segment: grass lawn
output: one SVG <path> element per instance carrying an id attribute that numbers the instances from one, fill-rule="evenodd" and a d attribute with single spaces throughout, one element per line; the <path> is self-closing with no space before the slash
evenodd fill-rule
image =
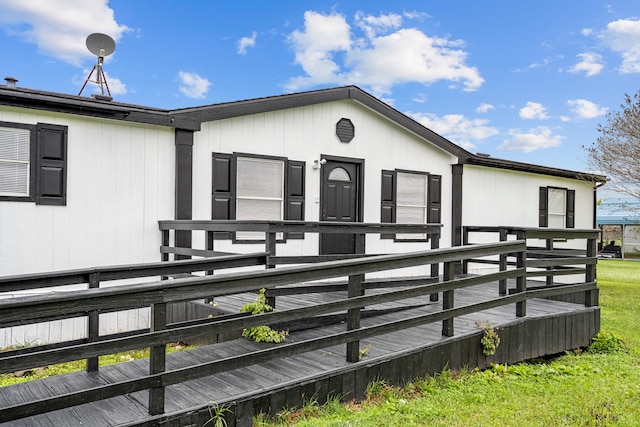
<path id="1" fill-rule="evenodd" d="M 600 289 L 601 323 L 605 353 L 578 351 L 550 360 L 538 360 L 513 366 L 497 365 L 486 371 L 456 372 L 445 372 L 435 377 L 416 381 L 403 388 L 390 387 L 381 382 L 370 384 L 366 402 L 342 404 L 335 398 L 321 408 L 311 402 L 297 412 L 285 411 L 278 415 L 275 422 L 257 418 L 254 424 L 266 426 L 285 425 L 308 426 L 587 426 L 640 426 L 640 261 L 600 260 L 598 266 L 598 282 Z M 626 343 L 626 350 L 619 345 L 618 337 Z"/>

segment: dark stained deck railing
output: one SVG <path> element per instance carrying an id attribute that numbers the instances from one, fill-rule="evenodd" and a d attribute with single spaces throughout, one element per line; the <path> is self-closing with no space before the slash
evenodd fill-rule
<path id="1" fill-rule="evenodd" d="M 356 258 L 373 255 L 366 252 L 366 235 L 370 234 L 391 237 L 401 234 L 421 235 L 425 238 L 411 239 L 402 239 L 403 243 L 412 243 L 419 250 L 427 246 L 432 249 L 439 248 L 442 224 L 400 224 L 320 221 L 312 222 L 285 220 L 280 221 L 258 220 L 166 220 L 158 222 L 162 235 L 162 245 L 160 249 L 163 261 L 170 260 L 169 255 L 173 254 L 174 258 L 201 256 L 216 256 L 229 253 L 214 251 L 216 236 L 224 236 L 219 239 L 235 241 L 236 232 L 255 232 L 264 234 L 264 238 L 250 241 L 244 240 L 243 243 L 264 244 L 264 250 L 268 255 L 266 268 L 274 268 L 278 265 L 313 263 Z M 321 234 L 352 234 L 355 239 L 355 254 L 317 255 L 278 256 L 277 251 L 278 244 L 287 244 L 286 236 L 301 236 L 314 233 Z M 267 304 L 276 307 L 276 295 L 291 295 L 301 292 L 296 289 L 284 289 L 276 290 L 266 287 Z M 194 231 L 205 231 L 205 250 L 192 248 L 193 235 Z M 346 288 L 346 284 L 330 284 L 317 287 L 315 292 L 330 292 Z M 439 264 L 434 262 L 431 266 L 431 282 L 436 281 L 439 274 Z M 390 280 L 382 282 L 369 281 L 364 287 L 371 288 L 383 286 L 388 288 Z M 433 293 L 430 300 L 437 301 L 438 295 Z M 278 235 L 286 237 L 278 240 Z M 309 289 L 302 292 L 311 292 Z"/>
<path id="2" fill-rule="evenodd" d="M 527 242 L 526 254 L 527 278 L 545 277 L 545 281 L 542 287 L 540 282 L 529 281 L 527 288 L 531 290 L 544 288 L 548 290 L 556 285 L 555 277 L 572 275 L 581 278 L 574 283 L 595 283 L 596 279 L 597 249 L 597 242 L 599 230 L 589 229 L 562 229 L 540 228 L 472 226 L 464 226 L 463 231 L 463 244 L 468 245 L 478 241 L 478 235 L 485 235 L 479 241 L 487 242 L 486 236 L 492 236 L 497 241 L 507 241 L 511 239 L 521 240 Z M 468 265 L 472 263 L 491 264 L 496 265 L 503 269 L 510 265 L 515 265 L 514 254 L 502 254 L 496 259 L 469 259 L 463 262 L 463 272 L 468 272 Z M 597 291 L 588 290 L 584 296 L 586 306 L 594 306 L 598 304 L 598 298 Z M 506 280 L 500 283 L 500 294 L 507 294 Z M 573 243 L 574 248 L 559 247 L 568 243 Z M 541 241 L 545 245 L 539 247 Z"/>
<path id="3" fill-rule="evenodd" d="M 265 251 L 270 254 L 268 265 L 305 263 L 359 257 L 365 254 L 365 235 L 370 234 L 388 235 L 405 234 L 420 234 L 425 235 L 425 239 L 415 239 L 414 243 L 425 245 L 425 242 L 430 242 L 430 248 L 434 249 L 439 247 L 442 224 L 393 224 L 349 222 L 332 222 L 328 221 L 312 222 L 285 220 L 281 221 L 241 220 L 167 220 L 158 222 L 164 240 L 160 251 L 164 260 L 169 260 L 169 254 L 181 256 L 216 256 L 221 253 L 214 250 L 216 238 L 220 233 L 253 232 L 264 233 L 264 239 L 254 241 L 258 244 L 264 241 Z M 279 243 L 286 243 L 286 239 L 277 239 L 279 232 L 286 236 L 310 233 L 343 234 L 351 234 L 355 236 L 356 253 L 352 255 L 345 254 L 339 255 L 310 255 L 291 257 L 277 256 L 276 249 Z M 183 244 L 192 242 L 192 231 L 205 231 L 204 249 L 194 249 Z M 225 236 L 223 240 L 228 240 L 229 236 Z"/>
<path id="4" fill-rule="evenodd" d="M 100 340 L 66 345 L 24 353 L 8 352 L 0 353 L 0 373 L 74 360 L 96 357 L 100 355 L 147 347 L 151 348 L 150 369 L 148 375 L 136 378 L 0 408 L 0 422 L 12 420 L 149 389 L 149 414 L 158 414 L 164 412 L 164 391 L 167 386 L 266 361 L 341 344 L 346 344 L 346 359 L 351 362 L 358 362 L 360 340 L 434 322 L 442 322 L 442 335 L 454 336 L 453 318 L 463 315 L 515 303 L 516 316 L 526 316 L 526 299 L 555 294 L 592 291 L 596 288 L 593 282 L 535 290 L 526 290 L 526 244 L 521 240 L 387 255 L 381 255 L 246 272 L 220 273 L 204 276 L 75 291 L 72 298 L 62 293 L 22 297 L 0 300 L 0 327 L 37 323 L 43 319 L 82 316 L 95 312 L 151 307 L 152 326 L 148 332 L 122 337 L 106 337 Z M 280 344 L 246 354 L 211 361 L 175 370 L 166 370 L 164 355 L 166 345 L 171 342 L 196 340 L 208 336 L 260 325 L 294 321 L 339 311 L 347 312 L 348 320 L 344 331 L 298 342 Z M 348 298 L 306 307 L 236 318 L 209 318 L 179 327 L 170 327 L 166 323 L 166 307 L 168 303 L 258 291 L 265 287 L 293 286 L 307 282 L 346 277 L 348 282 Z M 444 264 L 444 277 L 441 282 L 420 284 L 373 295 L 361 295 L 362 278 L 365 274 L 408 267 L 433 265 Z M 442 311 L 360 328 L 360 311 L 364 307 L 385 302 L 424 297 L 443 292 Z M 496 292 L 495 297 L 483 302 L 462 306 L 455 306 L 455 293 L 457 289 L 514 278 L 517 285 L 514 293 L 507 295 Z M 500 271 L 484 275 L 455 278 L 454 266 L 467 260 L 496 257 L 515 255 L 516 265 L 500 265 Z"/>
<path id="5" fill-rule="evenodd" d="M 0 277 L 0 294 L 59 287 L 71 285 L 86 284 L 88 289 L 100 288 L 101 283 L 111 281 L 152 277 L 169 277 L 202 271 L 261 265 L 266 265 L 267 253 L 252 253 L 250 254 L 220 256 L 215 258 L 184 260 L 174 261 L 97 267 L 81 269 Z M 114 338 L 120 336 L 130 335 L 130 333 L 123 333 L 99 336 L 100 324 L 99 314 L 117 310 L 102 309 L 100 313 L 95 310 L 87 312 L 87 338 L 65 343 L 67 345 L 80 344 L 110 337 Z M 26 353 L 56 348 L 61 344 L 52 344 L 27 347 L 12 351 L 15 354 Z M 87 371 L 98 371 L 98 357 L 89 357 L 87 361 Z M 52 314 L 51 316 L 39 318 L 40 322 L 59 320 L 68 317 Z M 9 323 L 5 327 L 14 326 Z"/>

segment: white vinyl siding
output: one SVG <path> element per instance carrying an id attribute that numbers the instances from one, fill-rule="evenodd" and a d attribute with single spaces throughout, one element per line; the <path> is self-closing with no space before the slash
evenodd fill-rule
<path id="1" fill-rule="evenodd" d="M 566 209 L 567 191 L 564 189 L 548 188 L 548 228 L 565 228 L 566 224 Z"/>
<path id="2" fill-rule="evenodd" d="M 284 161 L 249 157 L 238 157 L 236 168 L 237 172 L 236 189 L 236 220 L 282 220 L 284 213 Z M 265 234 L 257 232 L 237 232 L 236 239 L 263 239 Z"/>
<path id="3" fill-rule="evenodd" d="M 427 218 L 428 206 L 427 201 L 428 175 L 424 174 L 397 172 L 397 179 L 396 212 L 396 223 L 400 223 L 423 224 L 427 223 Z M 422 234 L 398 234 L 397 239 L 423 239 L 427 237 Z"/>
<path id="4" fill-rule="evenodd" d="M 0 127 L 0 196 L 6 196 L 29 197 L 30 172 L 30 131 L 26 129 Z"/>

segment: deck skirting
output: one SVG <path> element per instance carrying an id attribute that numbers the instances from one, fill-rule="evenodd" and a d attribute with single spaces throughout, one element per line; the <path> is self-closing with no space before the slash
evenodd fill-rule
<path id="1" fill-rule="evenodd" d="M 501 339 L 495 355 L 485 356 L 482 352 L 482 331 L 468 332 L 417 347 L 371 359 L 366 358 L 357 363 L 327 371 L 321 374 L 313 375 L 281 383 L 275 386 L 214 403 L 229 408 L 226 419 L 228 427 L 240 427 L 251 426 L 253 417 L 261 413 L 273 416 L 281 410 L 300 407 L 312 399 L 323 405 L 329 396 L 340 396 L 342 401 L 364 400 L 368 383 L 381 379 L 391 385 L 402 385 L 414 379 L 439 373 L 445 369 L 458 370 L 463 369 L 486 368 L 493 364 L 511 364 L 557 354 L 570 350 L 588 346 L 592 338 L 600 329 L 600 307 L 584 307 L 571 312 L 525 317 L 495 327 Z M 125 426 L 202 426 L 211 418 L 208 406 L 200 406 L 149 418 L 143 421 L 131 423 Z"/>

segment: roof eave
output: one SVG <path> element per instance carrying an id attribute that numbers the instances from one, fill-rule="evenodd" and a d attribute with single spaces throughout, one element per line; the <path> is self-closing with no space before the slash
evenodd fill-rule
<path id="1" fill-rule="evenodd" d="M 24 89 L 0 87 L 0 104 L 20 108 L 24 108 L 95 117 L 109 119 L 193 130 L 199 130 L 200 123 L 189 117 L 175 116 L 168 110 L 154 109 L 102 100 L 77 96 L 57 94 L 46 92 Z"/>
<path id="2" fill-rule="evenodd" d="M 541 174 L 574 179 L 604 184 L 607 180 L 606 176 L 551 167 L 521 162 L 472 155 L 465 163 L 473 165 L 505 169 L 523 172 L 537 173 Z"/>

